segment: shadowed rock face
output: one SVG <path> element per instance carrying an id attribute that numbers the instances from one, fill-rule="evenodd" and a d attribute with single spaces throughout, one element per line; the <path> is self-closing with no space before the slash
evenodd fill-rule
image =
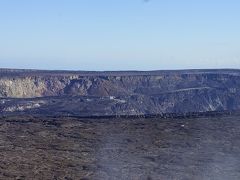
<path id="1" fill-rule="evenodd" d="M 40 114 L 42 113 L 51 114 L 84 115 L 85 116 L 98 115 L 129 115 L 150 114 L 173 113 L 200 112 L 230 110 L 240 110 L 240 71 L 236 70 L 207 70 L 163 71 L 141 72 L 84 72 L 48 71 L 12 70 L 0 70 L 0 71 L 0 111 L 4 113 L 10 113 L 17 112 L 28 113 L 30 112 Z"/>

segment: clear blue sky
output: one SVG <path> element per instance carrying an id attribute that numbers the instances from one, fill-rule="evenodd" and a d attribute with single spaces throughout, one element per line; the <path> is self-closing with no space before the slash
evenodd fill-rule
<path id="1" fill-rule="evenodd" d="M 95 70 L 128 70 L 132 69 L 141 70 L 164 69 L 209 68 L 240 68 L 240 0 L 150 0 L 146 2 L 142 0 L 0 0 L 0 67 L 19 68 L 56 69 Z"/>

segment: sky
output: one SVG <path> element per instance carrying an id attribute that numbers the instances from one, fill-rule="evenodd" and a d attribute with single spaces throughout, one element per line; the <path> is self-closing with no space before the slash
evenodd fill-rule
<path id="1" fill-rule="evenodd" d="M 0 68 L 60 69 L 73 70 L 149 70 L 174 69 L 230 68 L 240 68 L 240 0 L 234 0 L 150 0 L 146 1 L 142 0 L 0 0 Z"/>

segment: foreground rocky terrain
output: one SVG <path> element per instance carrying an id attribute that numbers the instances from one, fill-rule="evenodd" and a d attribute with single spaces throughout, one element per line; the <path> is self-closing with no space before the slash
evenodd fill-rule
<path id="1" fill-rule="evenodd" d="M 160 71 L 140 72 L 136 71 L 124 72 L 88 72 L 78 71 L 74 72 L 68 71 L 48 71 L 26 70 L 18 70 L 0 69 L 0 112 L 3 114 L 36 114 L 53 115 L 76 116 L 101 116 L 124 115 L 138 115 L 153 114 L 176 113 L 223 111 L 234 111 L 240 109 L 240 70 L 193 70 L 171 71 Z"/>
<path id="2" fill-rule="evenodd" d="M 227 179 L 234 180 L 240 179 L 240 114 L 240 70 L 193 70 L 171 71 L 131 72 L 84 72 L 54 71 L 20 70 L 0 69 L 0 179 L 37 179 L 45 179 L 86 180 L 91 179 L 102 180 L 145 180 L 166 179 L 193 180 L 211 179 L 223 180 Z"/>
<path id="3" fill-rule="evenodd" d="M 114 119 L 97 119 L 34 117 L 31 116 L 5 117 L 0 118 L 0 179 L 6 180 L 11 179 L 25 180 L 23 179 L 50 180 L 56 179 L 75 180 L 89 180 L 93 179 L 100 180 L 157 180 L 161 179 L 196 180 L 210 180 L 214 179 L 219 180 L 240 180 L 240 115 L 233 116 L 224 116 L 212 118 L 178 119 L 160 119 L 156 118 L 148 119 L 125 119 L 120 118 Z"/>

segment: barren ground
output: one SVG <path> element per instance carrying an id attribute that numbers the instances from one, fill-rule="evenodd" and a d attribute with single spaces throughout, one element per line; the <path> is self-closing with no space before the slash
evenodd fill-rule
<path id="1" fill-rule="evenodd" d="M 92 119 L 34 117 L 29 116 L 25 117 L 9 117 L 1 118 L 0 123 L 0 179 L 64 179 L 68 180 L 73 179 L 80 179 L 84 180 L 91 179 L 117 180 L 121 179 L 125 180 L 178 179 L 190 180 L 215 179 L 240 179 L 240 116 L 227 116 L 215 118 L 174 119 Z"/>

